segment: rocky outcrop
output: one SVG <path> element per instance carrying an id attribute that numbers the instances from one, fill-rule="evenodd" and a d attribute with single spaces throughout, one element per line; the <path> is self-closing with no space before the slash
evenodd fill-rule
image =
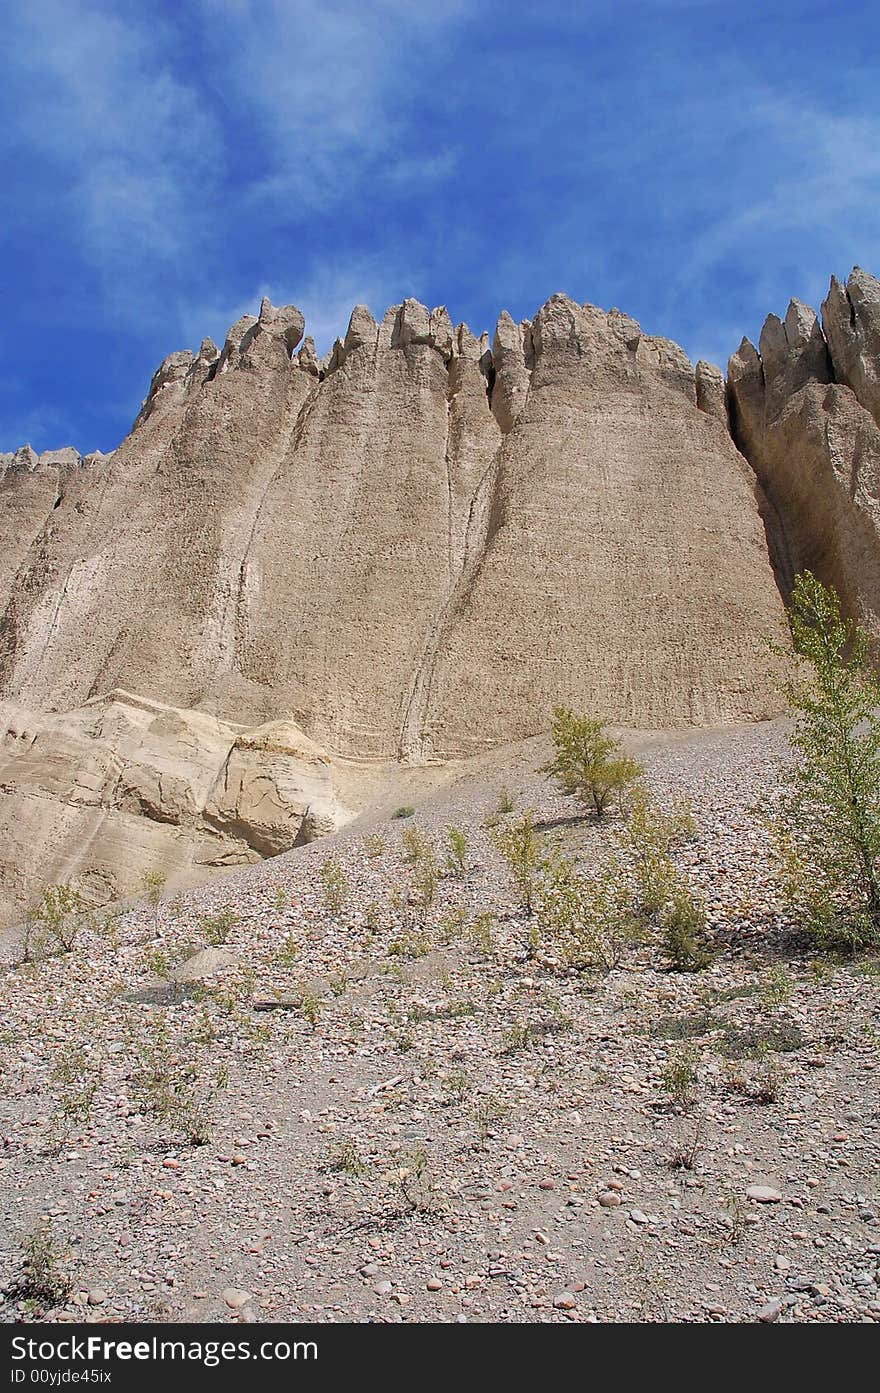
<path id="1" fill-rule="evenodd" d="M 208 340 L 196 355 L 174 354 L 159 368 L 132 433 L 112 456 L 78 472 L 52 505 L 43 498 L 7 596 L 0 640 L 0 694 L 36 710 L 73 708 L 115 685 L 251 726 L 289 715 L 319 744 L 355 758 L 420 760 L 460 755 L 541 729 L 555 700 L 568 700 L 618 722 L 652 726 L 764 716 L 777 706 L 766 672 L 763 634 L 781 632 L 782 612 L 767 555 L 755 478 L 729 439 L 718 370 L 691 363 L 675 343 L 644 335 L 634 319 L 554 296 L 529 323 L 501 314 L 492 342 L 411 299 L 386 311 L 380 323 L 361 305 L 327 359 L 319 363 L 298 310 L 268 304 L 233 326 L 220 353 Z"/>
<path id="2" fill-rule="evenodd" d="M 624 726 L 668 727 L 762 718 L 780 709 L 765 638 L 785 638 L 783 594 L 795 568 L 809 563 L 875 626 L 880 583 L 876 526 L 878 285 L 858 270 L 845 288 L 833 283 L 822 329 L 813 311 L 798 303 L 731 359 L 729 378 L 622 314 L 554 295 L 529 322 L 501 314 L 491 339 L 410 298 L 378 319 L 360 305 L 327 357 L 319 359 L 297 308 L 269 304 L 235 323 L 220 350 L 210 341 L 161 363 L 129 437 L 109 457 L 23 451 L 0 458 L 0 696 L 28 739 L 8 737 L 2 770 L 9 876 L 56 878 L 78 868 L 119 885 L 124 846 L 137 846 L 132 875 L 160 855 L 173 867 L 272 854 L 335 825 L 334 769 L 454 759 L 539 732 L 560 700 Z M 102 697 L 120 688 L 138 697 Z"/>
<path id="3" fill-rule="evenodd" d="M 349 815 L 334 794 L 332 765 L 326 754 L 289 721 L 249 731 L 201 711 L 182 710 L 116 690 L 61 715 L 36 714 L 7 702 L 0 705 L 0 922 L 16 918 L 45 883 L 73 880 L 93 903 L 106 903 L 138 888 L 143 872 L 160 870 L 174 877 L 259 860 L 337 828 Z"/>
<path id="4" fill-rule="evenodd" d="M 820 318 L 807 306 L 793 299 L 783 321 L 770 314 L 762 331 L 757 349 L 745 339 L 728 368 L 728 395 L 733 436 L 755 470 L 768 501 L 767 522 L 775 565 L 784 592 L 798 571 L 807 567 L 838 589 L 847 608 L 874 635 L 880 655 L 880 377 L 880 283 L 856 267 L 845 287 L 834 278 Z"/>

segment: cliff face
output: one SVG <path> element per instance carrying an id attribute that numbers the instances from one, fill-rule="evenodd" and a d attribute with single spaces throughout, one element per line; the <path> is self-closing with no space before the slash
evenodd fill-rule
<path id="1" fill-rule="evenodd" d="M 541 729 L 554 702 L 563 699 L 622 723 L 649 727 L 767 715 L 774 707 L 762 636 L 781 631 L 781 608 L 768 560 L 754 477 L 727 432 L 719 383 L 704 369 L 698 377 L 675 344 L 643 336 L 634 321 L 554 296 L 529 325 L 501 317 L 492 346 L 412 300 L 388 311 L 380 325 L 361 307 L 325 364 L 318 364 L 310 341 L 292 355 L 304 328 L 297 310 L 269 307 L 233 327 L 221 354 L 207 342 L 196 356 L 176 353 L 159 368 L 132 434 L 113 455 L 52 472 L 40 461 L 19 512 L 27 514 L 3 618 L 0 694 L 27 707 L 66 710 L 118 685 L 168 703 L 251 723 L 289 712 L 310 735 L 345 755 L 390 758 L 451 757 Z"/>
<path id="2" fill-rule="evenodd" d="M 838 589 L 848 610 L 880 641 L 880 283 L 856 267 L 845 286 L 833 278 L 820 320 L 811 308 L 792 300 L 784 321 L 770 314 L 759 339 L 759 351 L 746 339 L 729 363 L 728 380 L 733 435 L 754 469 L 771 505 L 770 532 L 774 559 L 783 589 L 788 587 L 797 571 L 808 568 Z"/>
<path id="3" fill-rule="evenodd" d="M 207 339 L 197 353 L 173 353 L 157 370 L 131 434 L 112 455 L 81 458 L 72 450 L 0 457 L 0 697 L 9 705 L 2 769 L 3 816 L 16 856 L 3 871 L 8 882 L 24 856 L 17 829 L 46 847 L 12 897 L 18 903 L 42 880 L 83 871 L 82 837 L 93 863 L 110 835 L 139 846 L 131 866 L 171 856 L 155 829 L 173 824 L 185 865 L 226 856 L 271 854 L 346 816 L 333 795 L 334 761 L 418 763 L 460 757 L 543 730 L 557 701 L 629 726 L 665 727 L 767 717 L 779 709 L 765 640 L 785 635 L 782 597 L 796 570 L 810 565 L 880 637 L 880 285 L 857 268 L 845 288 L 834 280 L 820 321 L 804 304 L 766 322 L 757 350 L 745 340 L 723 375 L 625 317 L 555 295 L 526 323 L 501 314 L 492 341 L 409 299 L 376 322 L 362 305 L 327 358 L 319 362 L 298 309 L 264 304 L 232 327 L 221 351 Z M 89 785 L 96 826 L 86 834 L 68 809 L 85 806 L 71 751 L 84 744 L 107 776 Z M 104 875 L 112 895 L 131 885 L 124 853 Z M 95 725 L 96 702 L 142 712 Z M 297 731 L 296 740 L 244 741 L 256 728 Z M 145 758 L 156 795 L 131 803 Z M 185 816 L 174 820 L 176 786 L 188 787 Z M 59 823 L 51 799 L 68 808 Z"/>

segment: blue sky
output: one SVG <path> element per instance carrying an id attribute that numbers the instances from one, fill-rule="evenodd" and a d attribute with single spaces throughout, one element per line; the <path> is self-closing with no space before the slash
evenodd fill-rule
<path id="1" fill-rule="evenodd" d="M 322 351 L 345 326 L 353 304 L 363 300 L 378 314 L 407 295 L 448 306 L 453 318 L 490 332 L 501 308 L 526 318 L 554 291 L 633 314 L 647 331 L 678 339 L 690 354 L 724 363 L 745 332 L 755 338 L 767 311 L 782 312 L 792 294 L 818 305 L 832 272 L 845 276 L 855 262 L 880 275 L 880 9 L 874 0 L 608 0 L 429 0 L 112 0 L 5 0 L 0 125 L 5 192 L 0 260 L 6 326 L 0 360 L 0 447 L 112 449 L 128 430 L 156 365 L 169 352 L 215 338 L 266 292 L 276 303 L 297 302 Z"/>

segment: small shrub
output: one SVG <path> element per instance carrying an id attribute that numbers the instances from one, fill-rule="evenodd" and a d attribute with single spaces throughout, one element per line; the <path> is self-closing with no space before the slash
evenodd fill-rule
<path id="1" fill-rule="evenodd" d="M 536 877 L 542 858 L 542 849 L 539 836 L 535 828 L 531 811 L 526 811 L 519 822 L 504 827 L 495 834 L 495 845 L 508 866 L 523 907 L 528 914 L 532 913 Z"/>
<path id="2" fill-rule="evenodd" d="M 578 717 L 567 707 L 559 706 L 554 709 L 551 732 L 555 750 L 554 759 L 541 770 L 555 776 L 565 793 L 576 797 L 590 808 L 597 821 L 602 819 L 615 799 L 643 774 L 643 769 L 636 761 L 623 754 L 620 742 L 607 735 L 603 722 L 586 716 Z"/>
<path id="3" fill-rule="evenodd" d="M 25 931 L 25 959 L 30 960 L 35 953 L 67 953 L 72 951 L 80 930 L 90 919 L 87 903 L 79 891 L 66 883 L 46 887 L 37 905 L 28 916 Z"/>
<path id="4" fill-rule="evenodd" d="M 589 877 L 581 874 L 569 860 L 557 856 L 545 865 L 541 883 L 538 917 L 543 935 L 555 944 L 565 962 L 578 969 L 597 968 L 607 973 L 619 965 L 627 949 L 642 938 L 643 929 L 618 862 L 613 858 Z"/>
<path id="5" fill-rule="evenodd" d="M 420 859 L 428 853 L 429 849 L 428 843 L 420 830 L 416 825 L 404 830 L 401 840 L 402 844 L 402 853 L 405 861 L 411 865 L 417 864 Z"/>
<path id="6" fill-rule="evenodd" d="M 294 966 L 299 953 L 299 946 L 292 932 L 289 932 L 276 952 L 276 958 L 281 967 L 290 968 Z"/>
<path id="7" fill-rule="evenodd" d="M 806 571 L 796 576 L 788 613 L 795 655 L 802 661 L 782 687 L 796 718 L 790 741 L 794 759 L 785 771 L 785 783 L 776 825 L 784 891 L 793 909 L 802 914 L 821 946 L 841 947 L 851 952 L 880 942 L 880 682 L 872 664 L 868 633 L 842 616 L 839 596 Z"/>
<path id="8" fill-rule="evenodd" d="M 449 1094 L 454 1101 L 461 1103 L 468 1095 L 472 1087 L 470 1077 L 461 1069 L 451 1071 L 443 1080 L 442 1084 L 444 1092 Z"/>
<path id="9" fill-rule="evenodd" d="M 515 805 L 514 801 L 509 791 L 506 787 L 502 787 L 499 794 L 499 801 L 497 809 L 498 816 L 504 816 L 513 812 Z"/>
<path id="10" fill-rule="evenodd" d="M 468 925 L 466 931 L 467 941 L 473 950 L 485 957 L 490 957 L 494 950 L 493 932 L 495 927 L 495 920 L 491 912 L 483 911 L 475 916 Z"/>
<path id="11" fill-rule="evenodd" d="M 632 864 L 642 913 L 649 916 L 659 913 L 669 897 L 676 873 L 670 858 L 670 852 L 694 835 L 695 825 L 689 804 L 680 801 L 672 814 L 665 813 L 654 804 L 642 785 L 636 785 L 626 799 L 627 820 L 619 837 L 628 861 Z"/>
<path id="12" fill-rule="evenodd" d="M 331 1152 L 329 1164 L 332 1170 L 343 1172 L 353 1178 L 357 1178 L 366 1173 L 367 1168 L 354 1141 L 350 1139 L 345 1139 Z"/>
<path id="13" fill-rule="evenodd" d="M 170 979 L 174 964 L 167 951 L 160 949 L 147 949 L 142 954 L 139 961 L 147 972 L 154 976 L 166 981 Z"/>
<path id="14" fill-rule="evenodd" d="M 784 1005 L 791 999 L 794 984 L 782 965 L 778 965 L 770 968 L 762 981 L 760 991 L 762 1000 L 767 1006 L 772 1008 Z"/>
<path id="15" fill-rule="evenodd" d="M 371 935 L 378 931 L 380 920 L 380 913 L 378 904 L 374 901 L 370 901 L 365 907 L 363 913 L 363 923 L 364 927 Z"/>
<path id="16" fill-rule="evenodd" d="M 374 832 L 364 837 L 364 845 L 368 856 L 372 858 L 377 858 L 385 854 L 387 848 L 387 844 L 384 836 L 379 832 Z"/>
<path id="17" fill-rule="evenodd" d="M 492 1132 L 505 1115 L 507 1111 L 506 1106 L 496 1097 L 492 1095 L 478 1096 L 473 1103 L 471 1109 L 471 1114 L 476 1127 L 480 1145 L 484 1147 Z"/>
<path id="18" fill-rule="evenodd" d="M 532 1036 L 532 1029 L 528 1023 L 517 1023 L 503 1033 L 501 1039 L 501 1054 L 508 1055 L 530 1047 Z"/>
<path id="19" fill-rule="evenodd" d="M 662 1084 L 672 1103 L 682 1108 L 688 1108 L 693 1101 L 697 1080 L 696 1059 L 690 1051 L 681 1051 L 669 1056 L 662 1071 Z"/>
<path id="20" fill-rule="evenodd" d="M 676 879 L 672 889 L 671 898 L 661 912 L 660 921 L 663 948 L 674 971 L 693 972 L 701 970 L 711 962 L 711 955 L 703 941 L 706 929 L 705 907 L 683 881 Z"/>
<path id="21" fill-rule="evenodd" d="M 239 922 L 239 916 L 230 909 L 226 908 L 212 915 L 201 917 L 200 922 L 201 930 L 209 946 L 219 947 L 227 942 L 233 929 Z"/>
<path id="22" fill-rule="evenodd" d="M 321 1010 L 321 998 L 319 993 L 306 987 L 300 994 L 299 1009 L 301 1014 L 314 1030 L 318 1028 Z"/>
<path id="23" fill-rule="evenodd" d="M 59 1133 L 65 1131 L 70 1125 L 85 1126 L 91 1119 L 94 1101 L 101 1079 L 100 1065 L 82 1045 L 67 1048 L 55 1064 L 51 1074 L 51 1080 L 58 1093 L 58 1122 Z"/>
<path id="24" fill-rule="evenodd" d="M 391 1173 L 390 1179 L 393 1187 L 399 1194 L 408 1208 L 414 1211 L 428 1211 L 434 1207 L 434 1198 L 435 1186 L 428 1173 L 428 1156 L 424 1147 L 416 1147 L 408 1151 L 401 1153 L 398 1159 L 403 1163 Z"/>
<path id="25" fill-rule="evenodd" d="M 69 1268 L 70 1252 L 56 1240 L 49 1219 L 42 1219 L 33 1228 L 21 1244 L 21 1272 L 14 1285 L 15 1294 L 43 1309 L 50 1309 L 64 1304 L 73 1293 L 73 1280 Z"/>
<path id="26" fill-rule="evenodd" d="M 146 871 L 141 878 L 141 885 L 148 903 L 152 907 L 157 906 L 162 897 L 167 880 L 167 875 L 160 871 Z"/>
<path id="27" fill-rule="evenodd" d="M 436 896 L 440 875 L 439 869 L 432 850 L 427 846 L 412 867 L 412 893 L 416 910 L 423 927 L 427 925 L 428 916 Z"/>
<path id="28" fill-rule="evenodd" d="M 400 806 L 392 814 L 392 819 L 405 819 L 413 816 L 415 812 L 415 808 L 410 806 Z"/>
<path id="29" fill-rule="evenodd" d="M 388 956 L 416 959 L 426 957 L 431 951 L 430 940 L 426 933 L 411 929 L 405 931 L 389 942 L 387 950 Z"/>
<path id="30" fill-rule="evenodd" d="M 674 1169 L 692 1171 L 696 1169 L 699 1156 L 703 1147 L 705 1127 L 705 1118 L 699 1117 L 693 1131 L 689 1136 L 682 1136 L 670 1159 L 670 1166 Z"/>
<path id="31" fill-rule="evenodd" d="M 469 917 L 466 907 L 459 905 L 449 909 L 443 917 L 439 925 L 439 937 L 441 942 L 446 945 L 453 943 L 464 935 L 467 929 Z"/>
<path id="32" fill-rule="evenodd" d="M 328 910 L 333 914 L 338 914 L 342 911 L 349 892 L 349 885 L 341 868 L 336 860 L 329 858 L 321 865 L 320 876 L 324 891 L 325 899 Z"/>
<path id="33" fill-rule="evenodd" d="M 786 1077 L 786 1071 L 766 1043 L 759 1050 L 758 1061 L 752 1065 L 738 1066 L 731 1063 L 727 1065 L 726 1083 L 730 1090 L 758 1103 L 766 1105 L 778 1102 L 782 1093 Z"/>
<path id="34" fill-rule="evenodd" d="M 449 825 L 446 830 L 448 844 L 446 858 L 447 867 L 454 875 L 461 876 L 465 875 L 467 871 L 468 840 L 464 831 L 454 825 Z"/>
<path id="35" fill-rule="evenodd" d="M 150 1036 L 137 1052 L 137 1067 L 132 1080 L 131 1092 L 140 1109 L 181 1135 L 192 1145 L 205 1145 L 213 1134 L 212 1108 L 216 1095 L 229 1084 L 228 1070 L 225 1064 L 215 1065 L 194 1034 L 181 1041 L 175 1040 L 163 1015 L 155 1020 Z"/>

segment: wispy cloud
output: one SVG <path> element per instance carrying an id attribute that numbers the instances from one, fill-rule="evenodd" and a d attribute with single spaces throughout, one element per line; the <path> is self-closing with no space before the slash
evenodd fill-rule
<path id="1" fill-rule="evenodd" d="M 50 447 L 67 421 L 78 445 L 112 447 L 138 407 L 153 367 L 167 352 L 215 337 L 266 293 L 276 302 L 298 302 L 321 349 L 344 330 L 353 304 L 363 300 L 377 315 L 407 294 L 447 306 L 476 330 L 492 326 L 501 307 L 528 316 L 555 290 L 637 315 L 647 331 L 676 338 L 693 354 L 720 361 L 793 293 L 816 303 L 832 270 L 845 275 L 853 261 L 875 266 L 880 239 L 880 99 L 870 57 L 880 37 L 880 18 L 873 0 L 848 0 L 848 25 L 830 25 L 819 5 L 807 5 L 794 32 L 787 0 L 742 0 L 732 9 L 711 0 L 591 0 L 590 5 L 519 0 L 321 0 L 157 0 L 150 8 L 111 0 L 6 0 L 0 131 L 7 195 L 0 227 L 0 276 L 6 315 L 4 377 L 23 377 L 29 401 L 0 390 L 0 445 L 10 448 L 31 407 Z"/>

